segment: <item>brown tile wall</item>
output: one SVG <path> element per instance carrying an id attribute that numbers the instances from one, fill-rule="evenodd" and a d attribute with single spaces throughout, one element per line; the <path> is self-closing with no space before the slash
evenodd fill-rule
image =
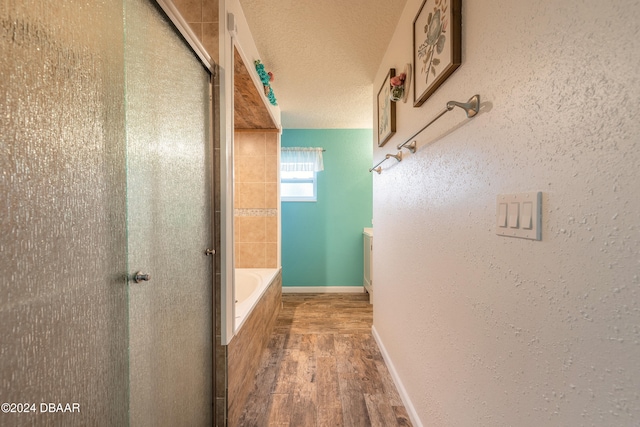
<path id="1" fill-rule="evenodd" d="M 219 38 L 218 34 L 219 22 L 218 18 L 219 10 L 219 0 L 173 0 L 174 4 L 178 9 L 211 57 L 217 63 L 219 63 L 219 48 L 218 44 Z"/>
<path id="2" fill-rule="evenodd" d="M 226 415 L 227 353 L 227 346 L 221 345 L 221 286 L 222 282 L 221 275 L 221 255 L 222 251 L 221 242 L 221 175 L 220 132 L 220 110 L 220 83 L 218 70 L 217 69 L 213 79 L 213 104 L 212 109 L 214 125 L 213 141 L 214 147 L 214 231 L 215 239 L 214 244 L 216 252 L 214 256 L 214 287 L 215 291 L 214 298 L 215 337 L 214 358 L 215 367 L 214 374 L 214 427 L 226 427 Z"/>
<path id="3" fill-rule="evenodd" d="M 235 265 L 239 268 L 277 268 L 278 238 L 277 212 L 279 208 L 278 191 L 278 132 L 235 131 L 234 168 L 234 206 L 236 213 L 234 217 Z"/>

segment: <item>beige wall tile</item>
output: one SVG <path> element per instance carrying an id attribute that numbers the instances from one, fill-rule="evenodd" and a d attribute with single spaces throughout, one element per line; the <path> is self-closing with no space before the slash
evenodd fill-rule
<path id="1" fill-rule="evenodd" d="M 265 183 L 236 183 L 235 204 L 235 208 L 265 208 Z"/>
<path id="2" fill-rule="evenodd" d="M 234 132 L 233 135 L 233 156 L 237 158 L 240 154 L 240 145 L 242 144 L 242 140 L 244 139 L 245 132 Z"/>
<path id="3" fill-rule="evenodd" d="M 174 0 L 173 2 L 179 11 L 182 16 L 187 22 L 200 23 L 202 22 L 202 0 Z"/>
<path id="4" fill-rule="evenodd" d="M 266 243 L 265 266 L 265 268 L 278 268 L 277 261 L 277 243 Z"/>
<path id="5" fill-rule="evenodd" d="M 233 157 L 234 169 L 234 173 L 237 173 L 238 163 L 239 165 L 239 159 L 243 157 L 241 157 L 236 154 Z M 237 183 L 237 178 L 235 175 L 234 177 L 236 180 Z"/>
<path id="6" fill-rule="evenodd" d="M 235 161 L 235 176 L 236 182 L 265 182 L 265 160 L 264 156 L 236 156 Z"/>
<path id="7" fill-rule="evenodd" d="M 236 132 L 235 135 L 240 135 L 240 138 L 236 138 L 237 148 L 236 154 L 242 156 L 265 156 L 265 133 L 259 132 Z"/>
<path id="8" fill-rule="evenodd" d="M 218 22 L 204 22 L 202 25 L 202 33 L 201 40 L 202 44 L 211 57 L 215 62 L 219 63 L 219 45 Z"/>
<path id="9" fill-rule="evenodd" d="M 219 0 L 202 0 L 202 18 L 203 22 L 208 23 L 219 23 Z"/>
<path id="10" fill-rule="evenodd" d="M 279 208 L 278 197 L 278 192 L 277 194 L 278 189 L 276 183 L 265 183 L 265 208 Z"/>
<path id="11" fill-rule="evenodd" d="M 266 217 L 237 217 L 236 220 L 239 226 L 239 231 L 238 242 L 258 242 L 262 243 L 266 242 Z"/>
<path id="12" fill-rule="evenodd" d="M 191 29 L 201 42 L 203 37 L 202 30 L 202 23 L 198 22 L 188 22 L 188 24 Z"/>
<path id="13" fill-rule="evenodd" d="M 235 176 L 235 208 L 245 209 L 258 208 L 279 208 L 278 191 L 278 135 L 274 133 L 250 132 L 235 132 L 235 154 L 234 158 Z M 243 268 L 277 268 L 278 248 L 278 230 L 277 217 L 235 217 L 235 239 L 236 267 Z"/>
<path id="14" fill-rule="evenodd" d="M 265 154 L 270 155 L 277 155 L 278 153 L 278 134 L 273 132 L 269 133 L 265 133 L 265 142 L 266 143 L 265 150 Z"/>
<path id="15" fill-rule="evenodd" d="M 234 194 L 233 192 L 234 198 L 234 202 L 233 200 L 234 206 L 234 208 L 240 208 L 240 200 L 241 196 L 238 183 L 233 182 L 233 188 Z"/>
<path id="16" fill-rule="evenodd" d="M 265 171 L 265 182 L 278 182 L 278 169 L 277 156 L 272 155 L 268 155 L 264 157 Z"/>
<path id="17" fill-rule="evenodd" d="M 213 60 L 219 63 L 219 37 L 218 28 L 219 30 L 218 18 L 219 0 L 174 0 L 174 3 L 182 16 L 189 25 Z"/>
<path id="18" fill-rule="evenodd" d="M 266 260 L 266 243 L 239 243 L 238 246 L 239 257 L 241 265 L 237 265 L 237 267 L 244 268 L 264 268 Z"/>
<path id="19" fill-rule="evenodd" d="M 278 232 L 277 217 L 265 217 L 265 238 L 266 242 L 278 242 Z"/>

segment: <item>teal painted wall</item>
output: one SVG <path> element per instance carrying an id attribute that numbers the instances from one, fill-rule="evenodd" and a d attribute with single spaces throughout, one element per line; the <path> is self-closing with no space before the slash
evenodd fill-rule
<path id="1" fill-rule="evenodd" d="M 324 171 L 317 174 L 317 202 L 282 202 L 282 250 L 283 286 L 362 286 L 363 258 L 362 231 L 363 227 L 371 227 L 372 213 L 372 174 L 367 171 L 372 166 L 372 129 L 284 129 L 280 143 L 284 147 L 323 147 Z"/>

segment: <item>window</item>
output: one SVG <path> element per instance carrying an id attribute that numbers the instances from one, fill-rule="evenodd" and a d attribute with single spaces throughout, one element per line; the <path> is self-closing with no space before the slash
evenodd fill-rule
<path id="1" fill-rule="evenodd" d="M 317 172 L 323 170 L 322 148 L 294 147 L 283 147 L 281 150 L 281 200 L 287 202 L 313 202 L 317 201 L 317 183 L 316 185 Z"/>
<path id="2" fill-rule="evenodd" d="M 281 197 L 282 201 L 317 201 L 316 172 L 310 171 L 293 172 L 281 171 Z"/>

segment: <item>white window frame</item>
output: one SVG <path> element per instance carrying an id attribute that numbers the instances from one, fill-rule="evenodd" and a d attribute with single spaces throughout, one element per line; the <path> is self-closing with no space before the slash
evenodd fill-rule
<path id="1" fill-rule="evenodd" d="M 280 182 L 281 187 L 283 183 L 313 183 L 313 196 L 283 196 L 282 186 L 281 189 L 281 202 L 317 202 L 317 172 L 312 172 L 312 178 L 287 178 L 283 177 L 284 172 L 280 172 L 281 176 Z"/>
<path id="2" fill-rule="evenodd" d="M 280 196 L 283 202 L 317 202 L 317 172 L 324 170 L 322 153 L 324 150 L 320 147 L 281 147 L 281 154 Z M 285 183 L 312 184 L 313 196 L 284 196 L 283 185 Z M 301 176 L 296 176 L 296 174 L 304 174 Z M 313 174 L 310 176 L 306 175 L 309 173 Z"/>

